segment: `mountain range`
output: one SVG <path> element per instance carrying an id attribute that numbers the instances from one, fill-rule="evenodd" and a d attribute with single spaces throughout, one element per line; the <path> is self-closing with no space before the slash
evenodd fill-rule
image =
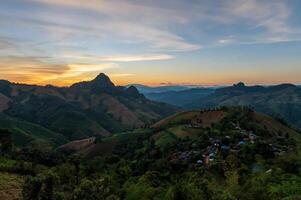
<path id="1" fill-rule="evenodd" d="M 148 93 L 144 94 L 146 97 L 152 100 L 156 101 L 163 102 L 173 105 L 185 108 L 190 108 L 196 99 L 197 100 L 204 98 L 213 93 L 214 93 L 215 89 L 213 88 L 192 88 L 188 89 L 179 91 L 170 91 L 162 92 Z"/>
<path id="2" fill-rule="evenodd" d="M 224 106 L 236 106 L 238 105 L 249 106 L 260 112 L 274 116 L 274 117 L 283 119 L 292 125 L 301 128 L 301 87 L 291 84 L 283 84 L 271 86 L 247 86 L 243 83 L 238 83 L 231 86 L 216 88 L 196 88 L 179 91 L 172 91 L 157 93 L 146 93 L 145 96 L 152 100 L 163 102 L 181 107 L 184 109 L 210 108 Z"/>
<path id="3" fill-rule="evenodd" d="M 289 123 L 297 127 L 301 128 L 301 88 L 296 86 L 292 84 L 283 84 L 272 86 L 247 86 L 243 83 L 239 83 L 229 87 L 218 89 L 213 93 L 209 95 L 202 99 L 196 100 L 191 105 L 192 107 L 205 108 L 224 106 L 237 106 L 241 105 L 245 106 L 249 106 L 253 108 L 258 111 L 274 116 L 274 117 L 283 119 Z"/>
<path id="4" fill-rule="evenodd" d="M 108 136 L 115 132 L 123 131 L 141 127 L 154 122 L 161 118 L 177 111 L 177 108 L 163 103 L 159 103 L 148 100 L 133 86 L 127 87 L 115 86 L 106 74 L 100 74 L 93 80 L 84 82 L 76 83 L 69 87 L 42 86 L 19 84 L 9 82 L 4 80 L 0 81 L 0 123 L 2 128 L 7 128 L 12 130 L 17 145 L 25 145 L 34 141 L 45 142 L 55 146 L 59 145 L 71 140 L 79 139 L 94 136 Z"/>
<path id="5" fill-rule="evenodd" d="M 152 87 L 150 86 L 139 84 L 132 84 L 125 86 L 128 87 L 133 86 L 137 88 L 142 94 L 155 93 L 169 92 L 174 91 L 181 91 L 186 90 L 192 87 L 187 86 L 177 85 L 156 86 Z"/>

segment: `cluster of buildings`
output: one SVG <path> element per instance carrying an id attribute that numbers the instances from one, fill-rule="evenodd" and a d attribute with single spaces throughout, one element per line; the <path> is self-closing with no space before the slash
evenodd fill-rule
<path id="1" fill-rule="evenodd" d="M 188 161 L 195 162 L 195 165 L 198 166 L 208 165 L 211 162 L 215 160 L 218 154 L 225 156 L 229 154 L 230 152 L 237 153 L 238 153 L 242 146 L 243 146 L 248 143 L 255 143 L 258 138 L 256 134 L 255 134 L 251 131 L 247 131 L 240 128 L 239 124 L 237 124 L 233 123 L 234 128 L 239 131 L 241 137 L 242 138 L 237 141 L 235 138 L 236 142 L 232 142 L 232 138 L 229 136 L 225 136 L 221 138 L 209 138 L 211 144 L 206 147 L 206 148 L 199 151 L 194 150 L 186 151 L 179 151 L 173 154 L 173 159 L 175 160 Z"/>

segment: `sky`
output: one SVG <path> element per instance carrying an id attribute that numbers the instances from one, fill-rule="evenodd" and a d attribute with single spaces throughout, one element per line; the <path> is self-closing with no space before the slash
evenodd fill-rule
<path id="1" fill-rule="evenodd" d="M 134 84 L 159 85 L 227 85 L 242 81 L 248 84 L 256 84 L 301 83 L 301 0 L 138 0 L 1 0 L 0 9 L 0 79 L 4 79 L 14 82 L 31 84 L 67 86 L 75 82 L 93 79 L 100 72 L 106 73 L 118 85 Z"/>

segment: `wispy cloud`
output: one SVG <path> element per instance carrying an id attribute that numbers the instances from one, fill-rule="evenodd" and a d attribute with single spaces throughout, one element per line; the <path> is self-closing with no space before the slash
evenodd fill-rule
<path id="1" fill-rule="evenodd" d="M 148 66 L 150 62 L 170 61 L 172 68 L 177 61 L 191 52 L 195 63 L 199 62 L 197 55 L 209 47 L 219 48 L 226 46 L 301 41 L 301 27 L 300 20 L 296 20 L 296 12 L 290 1 L 278 0 L 229 0 L 225 1 L 193 0 L 189 1 L 177 0 L 154 0 L 150 1 L 144 0 L 91 0 L 87 1 L 81 0 L 2 0 L 0 11 L 0 78 L 16 76 L 11 80 L 20 80 L 22 75 L 27 76 L 24 80 L 35 80 L 42 81 L 47 79 L 56 80 L 60 78 L 79 77 L 89 77 L 97 71 L 114 69 L 115 74 L 124 74 L 123 66 L 133 66 L 138 68 L 136 63 L 130 62 L 142 62 Z M 120 71 L 117 67 L 116 63 L 120 65 Z"/>
<path id="2" fill-rule="evenodd" d="M 67 53 L 63 54 L 63 57 L 68 58 L 77 59 L 81 60 L 90 61 L 111 62 L 130 62 L 145 61 L 149 61 L 168 60 L 174 58 L 173 56 L 165 54 L 144 54 L 138 55 L 140 54 L 126 55 L 118 55 L 106 56 L 88 55 L 84 55 L 73 53 Z"/>
<path id="3" fill-rule="evenodd" d="M 133 76 L 136 74 L 124 73 L 114 74 L 110 73 L 109 75 L 112 77 L 126 77 Z"/>
<path id="4" fill-rule="evenodd" d="M 177 15 L 180 14 L 176 10 L 150 5 L 146 5 L 142 3 L 135 3 L 127 0 L 125 1 L 116 0 L 110 1 L 102 1 L 92 0 L 88 2 L 82 1 L 76 1 L 70 0 L 64 1 L 34 0 L 30 0 L 43 5 L 54 6 L 61 9 L 68 8 L 76 9 L 75 11 L 67 16 L 61 16 L 61 13 L 56 13 L 57 17 L 52 13 L 48 14 L 35 12 L 38 18 L 49 22 L 54 23 L 53 19 L 57 19 L 59 15 L 61 18 L 54 22 L 62 25 L 49 27 L 55 35 L 56 34 L 67 32 L 65 28 L 75 28 L 79 31 L 84 31 L 93 29 L 93 33 L 98 35 L 102 34 L 105 37 L 110 37 L 117 38 L 135 43 L 148 44 L 150 48 L 154 48 L 154 50 L 175 51 L 193 51 L 201 48 L 201 44 L 195 44 L 186 40 L 175 32 L 170 30 L 168 27 L 168 23 L 183 23 L 190 20 L 184 15 Z M 83 15 L 80 13 L 87 11 L 94 13 L 93 15 Z M 81 26 L 81 28 L 76 28 L 76 26 Z"/>
<path id="5" fill-rule="evenodd" d="M 60 64 L 49 64 L 47 60 L 50 57 L 23 57 L 12 56 L 8 57 L 0 57 L 0 78 L 5 79 L 9 78 L 13 81 L 18 81 L 23 79 L 26 82 L 43 83 L 49 80 L 61 79 L 70 78 L 80 77 L 85 78 L 84 75 L 87 74 L 96 74 L 100 72 L 103 72 L 109 69 L 115 69 L 119 67 L 119 65 L 115 63 L 90 64 L 82 63 Z"/>

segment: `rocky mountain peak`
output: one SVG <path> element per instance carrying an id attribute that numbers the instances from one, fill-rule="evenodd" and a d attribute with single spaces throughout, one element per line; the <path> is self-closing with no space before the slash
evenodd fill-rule
<path id="1" fill-rule="evenodd" d="M 100 73 L 95 79 L 91 81 L 91 82 L 100 86 L 107 87 L 107 86 L 110 87 L 115 86 L 114 84 L 106 74 L 102 73 Z"/>

